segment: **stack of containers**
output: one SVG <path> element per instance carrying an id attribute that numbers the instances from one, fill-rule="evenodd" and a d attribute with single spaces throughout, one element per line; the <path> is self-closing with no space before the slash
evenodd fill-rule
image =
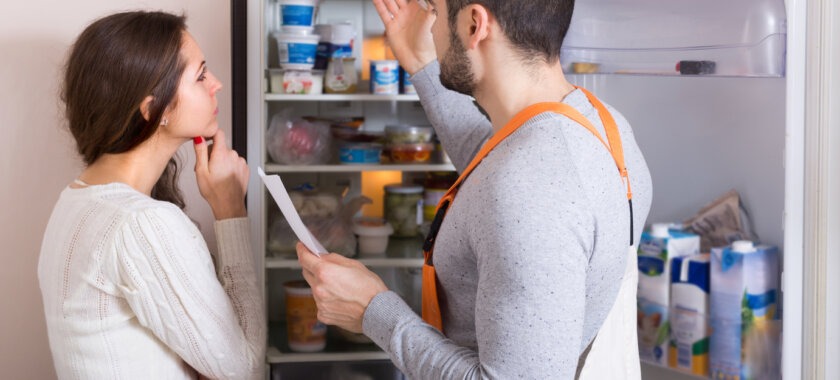
<path id="1" fill-rule="evenodd" d="M 349 24 L 331 25 L 320 25 L 317 31 L 314 23 L 317 15 L 319 0 L 279 0 L 279 17 L 281 30 L 272 34 L 277 43 L 279 63 L 282 68 L 269 70 L 271 92 L 278 93 L 305 94 L 321 94 L 324 90 L 326 64 L 322 62 L 316 67 L 319 49 L 324 57 L 331 55 L 342 57 L 352 55 L 353 28 Z M 335 37 L 341 40 L 339 44 L 333 44 Z M 352 73 L 355 78 L 355 68 Z"/>
<path id="2" fill-rule="evenodd" d="M 638 337 L 640 359 L 666 367 L 668 363 L 668 350 L 670 331 L 669 317 L 670 297 L 670 263 L 673 258 L 699 254 L 700 246 L 700 236 L 670 229 L 668 224 L 654 224 L 651 230 L 643 233 L 639 244 L 638 255 L 639 282 L 638 287 Z"/>
<path id="3" fill-rule="evenodd" d="M 430 162 L 434 146 L 431 142 L 434 132 L 433 128 L 429 126 L 397 125 L 389 125 L 385 127 L 385 135 L 386 145 L 383 151 L 384 158 L 390 162 L 397 164 L 418 164 Z"/>
<path id="4" fill-rule="evenodd" d="M 326 70 L 324 82 L 324 92 L 328 93 L 347 94 L 357 93 L 358 76 L 353 55 L 353 48 L 355 37 L 355 31 L 352 25 L 348 23 L 340 23 L 336 24 L 320 24 L 315 26 L 315 31 L 322 37 L 316 52 L 315 70 Z"/>
<path id="5" fill-rule="evenodd" d="M 712 249 L 710 309 L 712 317 L 712 333 L 710 343 L 710 370 L 713 379 L 738 379 L 742 380 L 779 378 L 781 351 L 779 313 L 779 251 L 775 246 L 757 245 L 750 241 L 736 241 L 730 246 Z"/>

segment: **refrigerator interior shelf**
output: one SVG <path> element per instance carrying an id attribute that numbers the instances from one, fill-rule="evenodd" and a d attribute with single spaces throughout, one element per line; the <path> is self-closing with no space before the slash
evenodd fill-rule
<path id="1" fill-rule="evenodd" d="M 318 101 L 334 101 L 338 102 L 353 101 L 378 101 L 383 102 L 387 101 L 406 102 L 415 102 L 419 101 L 418 95 L 414 94 L 384 95 L 364 93 L 350 94 L 319 94 L 315 95 L 309 94 L 282 94 L 268 93 L 264 95 L 266 101 L 303 101 L 307 102 Z"/>
<path id="2" fill-rule="evenodd" d="M 372 171 L 391 171 L 414 172 L 447 171 L 455 171 L 453 164 L 412 164 L 400 165 L 392 164 L 346 165 L 294 165 L 266 164 L 266 173 L 274 174 L 279 173 L 307 173 L 311 172 L 326 173 L 348 173 Z"/>
<path id="3" fill-rule="evenodd" d="M 703 380 L 708 380 L 710 377 L 703 376 L 695 374 L 685 372 L 671 367 L 663 366 L 653 363 L 642 360 L 641 363 L 642 367 L 646 367 L 655 370 L 662 371 L 666 371 L 670 372 L 677 373 L 681 376 L 681 379 L 688 380 L 688 379 Z"/>
<path id="4" fill-rule="evenodd" d="M 398 258 L 382 257 L 380 258 L 355 258 L 361 263 L 370 268 L 413 268 L 420 269 L 423 265 L 423 258 Z M 267 257 L 265 260 L 265 269 L 301 269 L 300 264 L 296 258 Z"/>
<path id="5" fill-rule="evenodd" d="M 388 354 L 382 351 L 340 352 L 326 352 L 304 353 L 283 352 L 275 347 L 271 346 L 267 348 L 267 360 L 268 364 L 287 363 L 318 362 L 350 362 L 376 360 L 389 360 Z"/>
<path id="6" fill-rule="evenodd" d="M 702 75 L 760 77 L 780 77 L 785 75 L 787 24 L 785 4 L 784 0 L 708 0 L 704 1 L 686 0 L 590 0 L 576 3 L 573 18 L 561 52 L 561 60 L 570 74 L 613 73 L 617 74 Z"/>

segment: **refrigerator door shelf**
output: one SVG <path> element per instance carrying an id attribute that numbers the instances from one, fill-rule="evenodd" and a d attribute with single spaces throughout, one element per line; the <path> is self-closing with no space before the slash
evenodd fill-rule
<path id="1" fill-rule="evenodd" d="M 714 69 L 695 72 L 684 68 L 683 74 L 707 74 L 725 76 L 742 76 L 779 77 L 785 74 L 786 30 L 786 14 L 783 0 L 708 0 L 704 1 L 684 0 L 592 0 L 577 2 L 571 26 L 563 45 L 561 60 L 570 73 L 608 73 L 681 75 L 676 63 L 683 61 L 697 68 L 696 62 L 704 62 L 701 67 Z"/>

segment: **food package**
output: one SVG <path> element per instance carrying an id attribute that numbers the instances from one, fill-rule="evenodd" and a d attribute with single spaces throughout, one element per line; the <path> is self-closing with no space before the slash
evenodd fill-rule
<path id="1" fill-rule="evenodd" d="M 710 344 L 710 370 L 712 379 L 780 379 L 781 343 L 781 324 L 778 318 L 780 313 L 780 255 L 776 246 L 756 245 L 750 241 L 736 241 L 732 245 L 712 249 L 710 309 L 712 329 Z"/>
<path id="2" fill-rule="evenodd" d="M 734 190 L 730 191 L 705 206 L 694 216 L 683 223 L 687 231 L 700 235 L 701 239 L 701 251 L 708 252 L 714 247 L 726 246 L 737 240 L 758 240 L 752 230 L 750 220 L 740 200 L 738 192 Z"/>
<path id="3" fill-rule="evenodd" d="M 668 351 L 670 327 L 669 318 L 670 284 L 670 263 L 673 258 L 698 254 L 700 250 L 700 238 L 696 235 L 671 229 L 669 224 L 661 224 L 657 223 L 652 226 L 651 230 L 643 233 L 640 240 L 638 250 L 638 266 L 639 272 L 637 302 L 638 333 L 639 355 L 642 360 L 666 366 L 668 362 Z"/>
<path id="4" fill-rule="evenodd" d="M 310 165 L 327 163 L 330 158 L 332 137 L 330 132 L 330 128 L 327 124 L 319 122 L 312 122 L 299 118 L 290 117 L 290 110 L 285 110 L 273 116 L 266 137 L 266 149 L 272 160 L 278 163 L 292 165 Z"/>
<path id="5" fill-rule="evenodd" d="M 369 198 L 362 196 L 355 197 L 342 201 L 339 196 L 332 194 L 316 191 L 311 186 L 290 191 L 289 195 L 292 202 L 304 223 L 316 238 L 328 251 L 350 257 L 356 255 L 356 238 L 352 230 L 353 217 L 364 205 L 372 202 Z M 277 252 L 293 252 L 297 239 L 284 217 L 279 213 L 275 215 L 270 229 L 268 245 L 269 250 Z"/>
<path id="6" fill-rule="evenodd" d="M 671 331 L 668 357 L 669 367 L 685 372 L 708 377 L 709 367 L 709 350 L 710 330 L 709 326 L 710 262 L 709 253 L 684 257 L 676 257 L 671 260 L 671 293 L 669 318 Z"/>

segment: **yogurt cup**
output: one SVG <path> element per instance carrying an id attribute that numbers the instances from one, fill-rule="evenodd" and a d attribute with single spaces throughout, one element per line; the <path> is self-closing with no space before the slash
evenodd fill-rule
<path id="1" fill-rule="evenodd" d="M 395 95 L 399 93 L 399 65 L 397 60 L 372 60 L 370 63 L 370 90 L 371 94 L 391 95 Z"/>
<path id="2" fill-rule="evenodd" d="M 352 232 L 358 236 L 359 256 L 380 256 L 385 254 L 387 249 L 389 237 L 394 231 L 391 225 L 382 219 L 374 218 L 358 218 L 353 221 Z"/>
<path id="3" fill-rule="evenodd" d="M 285 30 L 292 30 L 286 28 L 307 28 L 312 29 L 317 13 L 319 0 L 279 0 L 280 24 Z"/>
<path id="4" fill-rule="evenodd" d="M 317 47 L 321 36 L 313 34 L 274 33 L 274 37 L 277 41 L 278 47 L 279 63 L 284 69 L 291 70 L 311 70 L 314 66 Z"/>

